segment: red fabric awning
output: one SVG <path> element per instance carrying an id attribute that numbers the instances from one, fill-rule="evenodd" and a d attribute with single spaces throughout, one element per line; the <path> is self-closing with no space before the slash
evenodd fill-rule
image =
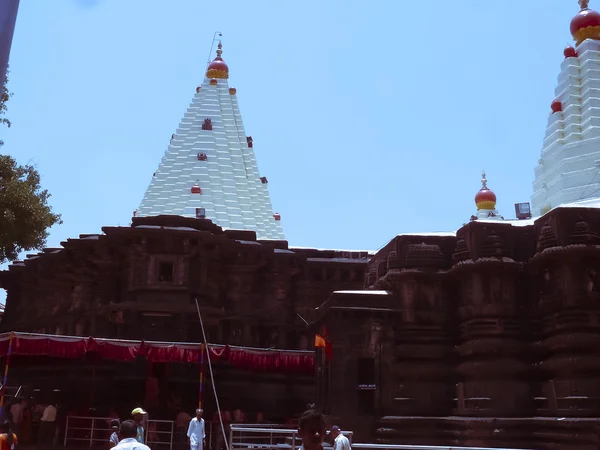
<path id="1" fill-rule="evenodd" d="M 184 363 L 200 363 L 201 343 L 175 343 L 121 340 L 87 337 L 75 337 L 24 333 L 14 332 L 12 341 L 11 355 L 35 356 L 45 356 L 74 359 L 83 357 L 87 353 L 94 353 L 106 360 L 131 361 L 140 356 L 147 358 L 150 362 L 161 363 L 173 362 Z M 226 361 L 237 367 L 253 371 L 297 373 L 298 374 L 313 374 L 315 361 L 314 352 L 271 349 L 263 349 L 207 344 L 212 360 Z M 11 333 L 2 333 L 0 337 L 0 359 L 8 354 Z"/>

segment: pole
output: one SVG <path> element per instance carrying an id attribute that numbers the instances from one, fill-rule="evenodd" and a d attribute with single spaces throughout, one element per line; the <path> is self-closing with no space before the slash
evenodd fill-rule
<path id="1" fill-rule="evenodd" d="M 213 50 L 214 46 L 214 43 L 218 34 L 219 38 L 220 37 L 222 36 L 222 33 L 218 31 L 215 31 L 213 35 L 213 39 L 211 43 L 211 47 L 208 55 L 207 62 L 207 68 L 209 63 L 210 65 Z"/>
<path id="2" fill-rule="evenodd" d="M 205 344 L 201 344 L 200 349 L 200 367 L 199 388 L 199 408 L 202 409 L 203 403 L 203 389 L 204 367 L 204 360 Z"/>
<path id="3" fill-rule="evenodd" d="M 228 441 L 224 426 L 217 394 L 210 356 L 209 346 L 207 342 L 205 330 L 203 323 L 202 317 L 200 311 L 198 299 L 196 298 L 195 300 L 199 319 L 201 327 L 203 338 L 206 349 L 206 353 L 210 376 L 216 405 L 224 441 L 225 445 Z"/>
<path id="4" fill-rule="evenodd" d="M 3 86 L 5 81 L 14 32 L 20 0 L 3 0 L 0 9 L 0 85 Z"/>
<path id="5" fill-rule="evenodd" d="M 94 360 L 92 367 L 92 376 L 91 397 L 91 406 L 94 407 L 95 405 L 95 398 L 96 378 L 96 364 Z"/>
<path id="6" fill-rule="evenodd" d="M 3 380 L 0 397 L 0 408 L 4 406 L 5 390 L 7 382 L 7 377 L 10 363 L 10 359 L 12 352 L 12 346 L 14 338 L 14 332 L 10 333 L 8 349 L 5 364 L 5 368 Z"/>

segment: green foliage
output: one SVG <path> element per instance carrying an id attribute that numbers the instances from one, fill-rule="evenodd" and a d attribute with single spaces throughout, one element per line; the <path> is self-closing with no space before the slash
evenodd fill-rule
<path id="1" fill-rule="evenodd" d="M 9 91 L 7 87 L 8 81 L 8 68 L 7 70 L 7 74 L 5 78 L 0 97 L 0 116 L 4 116 L 7 110 L 7 103 L 10 98 L 13 94 Z M 0 125 L 5 125 L 8 127 L 12 126 L 10 120 L 5 117 L 0 117 Z M 0 146 L 4 145 L 4 141 L 0 139 Z"/>
<path id="2" fill-rule="evenodd" d="M 31 165 L 19 166 L 15 159 L 7 155 L 0 155 L 0 263 L 16 260 L 20 252 L 32 250 L 41 250 L 45 245 L 48 234 L 48 228 L 55 224 L 62 223 L 60 215 L 53 213 L 47 201 L 50 196 L 47 190 L 42 190 L 40 184 L 40 177 L 38 171 Z M 6 113 L 6 104 L 11 95 L 6 86 L 8 77 L 5 81 L 0 99 L 0 116 Z M 0 117 L 0 123 L 10 127 L 11 123 L 7 118 Z M 5 144 L 1 140 L 0 145 Z"/>
<path id="3" fill-rule="evenodd" d="M 5 155 L 0 155 L 0 263 L 16 260 L 20 252 L 32 250 L 41 250 L 45 245 L 48 234 L 48 229 L 55 224 L 62 223 L 60 215 L 53 213 L 47 201 L 50 196 L 47 190 L 42 190 L 40 186 L 40 177 L 38 171 L 31 165 L 20 166 L 12 157 Z"/>

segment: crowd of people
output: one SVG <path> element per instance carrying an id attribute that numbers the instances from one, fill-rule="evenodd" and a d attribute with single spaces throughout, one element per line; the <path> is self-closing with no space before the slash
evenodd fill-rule
<path id="1" fill-rule="evenodd" d="M 46 449 L 55 446 L 58 440 L 61 416 L 58 405 L 54 403 L 29 403 L 23 399 L 15 399 L 0 408 L 0 450 L 14 450 L 19 444 L 36 444 L 39 450 Z M 239 409 L 232 411 L 222 410 L 220 417 L 217 412 L 212 418 L 213 438 L 211 449 L 207 447 L 207 425 L 203 417 L 204 411 L 198 408 L 193 418 L 183 411 L 177 414 L 176 419 L 173 425 L 175 448 L 187 448 L 191 450 L 226 450 L 228 446 L 227 438 L 223 436 L 221 428 L 222 423 L 227 437 L 231 425 L 237 423 L 249 423 L 245 413 Z M 106 435 L 106 446 L 113 450 L 149 450 L 148 445 L 156 444 L 161 440 L 156 437 L 156 430 L 152 429 L 152 421 L 148 422 L 148 414 L 144 409 L 137 407 L 131 411 L 130 417 L 122 422 L 115 410 L 109 411 Z M 290 418 L 286 424 L 289 428 L 298 427 L 298 435 L 302 441 L 301 450 L 322 450 L 327 434 L 325 416 L 309 404 L 308 409 L 299 419 Z M 329 438 L 334 450 L 351 450 L 348 438 L 344 436 L 339 427 L 334 425 L 330 429 Z M 257 424 L 268 423 L 260 411 L 252 421 Z M 150 422 L 150 430 L 147 429 Z"/>
<path id="2" fill-rule="evenodd" d="M 143 423 L 146 412 L 139 408 L 132 410 L 132 419 L 119 424 L 117 420 L 112 423 L 114 431 L 110 438 L 110 447 L 114 450 L 151 450 L 144 444 L 145 434 Z M 327 427 L 324 415 L 315 409 L 310 409 L 305 412 L 298 421 L 298 434 L 302 442 L 301 450 L 323 450 L 323 443 L 327 435 Z M 196 409 L 196 416 L 190 419 L 187 429 L 187 445 L 190 450 L 206 450 L 206 428 L 202 409 Z M 333 450 L 351 450 L 350 441 L 335 424 L 331 427 L 329 435 L 332 439 Z"/>
<path id="3" fill-rule="evenodd" d="M 37 443 L 38 449 L 43 449 L 55 444 L 57 437 L 56 428 L 57 414 L 57 405 L 51 402 L 47 403 L 33 403 L 29 404 L 25 399 L 14 399 L 1 407 L 0 413 L 0 450 L 6 450 L 15 448 L 18 443 L 25 444 Z"/>

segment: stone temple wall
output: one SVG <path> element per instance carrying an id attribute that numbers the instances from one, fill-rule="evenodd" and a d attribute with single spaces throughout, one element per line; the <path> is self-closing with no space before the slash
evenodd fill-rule
<path id="1" fill-rule="evenodd" d="M 600 209 L 559 208 L 531 223 L 472 221 L 453 236 L 398 236 L 371 258 L 363 292 L 335 292 L 319 310 L 319 321 L 326 326 L 335 356 L 329 361 L 322 359 L 323 373 L 335 381 L 321 399 L 325 409 L 347 427 L 384 442 L 423 444 L 510 446 L 524 448 L 597 448 L 597 419 L 600 415 L 600 320 Z"/>

